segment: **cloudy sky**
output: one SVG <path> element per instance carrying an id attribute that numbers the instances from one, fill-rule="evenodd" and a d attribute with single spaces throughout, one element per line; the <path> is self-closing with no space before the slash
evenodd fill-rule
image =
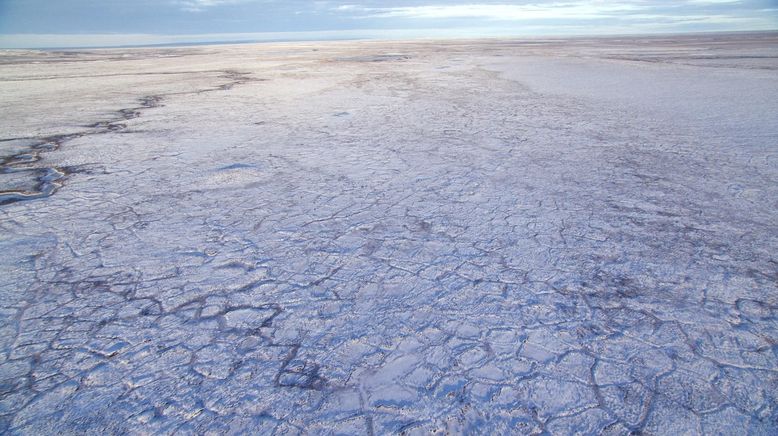
<path id="1" fill-rule="evenodd" d="M 778 29 L 778 0 L 478 0 L 342 0 L 0 0 L 0 47 L 149 44 L 175 42 L 308 39 L 445 37 L 650 33 Z"/>

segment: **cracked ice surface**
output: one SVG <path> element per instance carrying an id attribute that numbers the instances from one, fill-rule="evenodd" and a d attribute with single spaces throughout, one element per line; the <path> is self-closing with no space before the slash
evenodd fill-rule
<path id="1" fill-rule="evenodd" d="M 499 433 L 775 434 L 778 430 L 778 159 L 778 52 L 775 34 L 706 37 L 528 41 L 286 44 L 62 53 L 6 52 L 0 56 L 0 190 L 6 192 L 0 211 L 0 431 L 16 434 L 71 433 L 368 433 L 449 431 Z"/>

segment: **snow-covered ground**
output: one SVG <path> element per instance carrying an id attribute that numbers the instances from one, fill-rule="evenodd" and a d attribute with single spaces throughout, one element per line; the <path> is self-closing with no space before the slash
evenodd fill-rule
<path id="1" fill-rule="evenodd" d="M 671 38 L 424 42 L 342 42 L 88 51 L 73 53 L 5 51 L 0 61 L 0 432 L 25 434 L 186 433 L 426 433 L 432 430 L 494 434 L 516 433 L 777 434 L 778 419 L 778 34 L 744 34 Z"/>

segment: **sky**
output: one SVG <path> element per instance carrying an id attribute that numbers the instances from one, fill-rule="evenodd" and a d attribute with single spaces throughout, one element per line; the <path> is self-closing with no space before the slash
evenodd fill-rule
<path id="1" fill-rule="evenodd" d="M 764 30 L 778 30 L 778 0 L 507 0 L 402 0 L 390 1 L 368 0 L 12 0 L 0 0 L 0 48 L 100 46 L 232 41 L 347 39 L 386 39 L 468 37 L 662 33 Z"/>

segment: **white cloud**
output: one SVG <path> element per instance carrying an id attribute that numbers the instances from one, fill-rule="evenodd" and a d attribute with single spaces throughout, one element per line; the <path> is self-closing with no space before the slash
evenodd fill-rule
<path id="1" fill-rule="evenodd" d="M 540 3 L 519 5 L 503 4 L 474 4 L 430 5 L 399 7 L 382 7 L 374 8 L 351 5 L 344 5 L 335 9 L 341 11 L 360 12 L 359 18 L 399 18 L 422 19 L 450 19 L 467 18 L 510 21 L 515 20 L 550 19 L 581 19 L 606 18 L 614 15 L 645 10 L 646 6 L 634 3 L 593 1 L 575 1 L 569 2 Z"/>
<path id="2" fill-rule="evenodd" d="M 183 10 L 193 12 L 198 12 L 202 11 L 211 7 L 229 4 L 242 3 L 247 2 L 252 0 L 178 0 L 176 4 L 179 4 Z"/>
<path id="3" fill-rule="evenodd" d="M 636 0 L 609 1 L 603 0 L 556 0 L 550 1 L 534 0 L 534 2 L 523 4 L 504 4 L 482 3 L 460 4 L 451 3 L 447 4 L 388 7 L 374 7 L 351 4 L 344 4 L 333 9 L 336 13 L 340 13 L 355 19 L 400 19 L 413 20 L 436 19 L 440 20 L 463 19 L 485 22 L 522 22 L 528 25 L 534 21 L 538 23 L 556 21 L 568 26 L 576 24 L 583 25 L 589 20 L 610 20 L 611 24 L 601 25 L 602 28 L 617 26 L 631 26 L 635 31 L 638 25 L 645 26 L 649 20 L 656 20 L 656 24 L 742 23 L 744 27 L 748 22 L 763 28 L 766 23 L 771 23 L 772 28 L 776 25 L 775 17 L 756 17 L 752 15 L 730 14 L 721 9 L 704 12 L 707 6 L 740 4 L 743 0 L 680 0 L 671 3 Z"/>
<path id="4" fill-rule="evenodd" d="M 743 1 L 741 0 L 687 0 L 687 3 L 704 5 L 713 4 L 729 4 L 740 3 Z"/>

